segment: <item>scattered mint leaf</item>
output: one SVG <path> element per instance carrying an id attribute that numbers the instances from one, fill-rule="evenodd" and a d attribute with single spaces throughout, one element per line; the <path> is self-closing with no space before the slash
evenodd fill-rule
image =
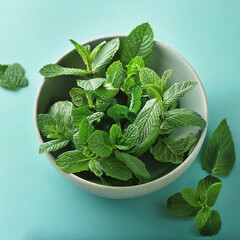
<path id="1" fill-rule="evenodd" d="M 45 65 L 41 70 L 40 68 L 40 74 L 45 77 L 55 77 L 63 75 L 71 75 L 80 76 L 84 76 L 88 75 L 88 71 L 83 69 L 73 68 L 71 68 L 63 67 L 57 64 L 47 64 L 49 65 Z"/>
<path id="2" fill-rule="evenodd" d="M 93 113 L 89 108 L 87 105 L 84 105 L 78 108 L 73 109 L 71 113 L 73 120 L 73 121 L 76 126 L 80 126 L 79 125 L 83 119 L 93 114 Z"/>
<path id="3" fill-rule="evenodd" d="M 210 209 L 209 207 L 205 207 L 200 210 L 199 211 L 195 217 L 195 223 L 198 228 L 202 228 L 206 223 L 208 220 L 210 216 Z"/>
<path id="4" fill-rule="evenodd" d="M 196 215 L 201 208 L 199 207 L 194 207 L 191 205 L 183 198 L 181 193 L 179 192 L 180 193 L 176 193 L 167 199 L 167 207 L 170 213 L 178 217 L 191 217 Z"/>
<path id="5" fill-rule="evenodd" d="M 39 153 L 41 154 L 45 152 L 51 152 L 56 151 L 66 146 L 69 142 L 69 140 L 59 139 L 54 139 L 56 140 L 49 141 L 41 144 L 39 148 Z"/>
<path id="6" fill-rule="evenodd" d="M 231 133 L 228 125 L 226 119 L 223 119 L 217 128 L 212 135 L 212 136 L 207 144 L 202 160 L 202 168 L 205 170 L 218 176 L 227 176 L 233 168 L 235 160 L 235 150 L 233 141 Z"/>
<path id="7" fill-rule="evenodd" d="M 208 176 L 198 182 L 197 190 L 200 194 L 201 195 L 205 195 L 210 186 L 215 183 L 221 182 L 221 180 L 220 179 L 210 175 L 208 175 Z"/>
<path id="8" fill-rule="evenodd" d="M 150 175 L 143 162 L 139 159 L 127 153 L 122 152 L 118 151 L 116 151 L 115 150 L 114 155 L 117 159 L 125 164 L 133 173 L 139 180 L 149 181 L 150 179 Z"/>
<path id="9" fill-rule="evenodd" d="M 112 151 L 112 146 L 110 142 L 108 134 L 106 132 L 99 130 L 97 130 L 91 134 L 88 139 L 88 144 L 91 149 L 98 155 L 101 157 L 106 158 L 107 158 L 111 155 Z"/>
<path id="10" fill-rule="evenodd" d="M 90 55 L 90 61 L 92 62 L 95 57 L 100 50 L 103 46 L 105 43 L 106 45 L 106 41 L 104 41 L 102 42 L 96 46 L 93 50 Z"/>
<path id="11" fill-rule="evenodd" d="M 113 124 L 110 130 L 109 135 L 110 141 L 112 145 L 121 144 L 124 140 L 124 136 L 123 136 L 121 127 L 117 126 L 119 125 Z"/>
<path id="12" fill-rule="evenodd" d="M 200 194 L 195 190 L 191 188 L 186 188 L 181 191 L 181 193 L 183 198 L 190 204 L 195 207 L 199 207 L 203 205 L 202 204 L 200 197 Z"/>
<path id="13" fill-rule="evenodd" d="M 79 107 L 83 105 L 87 104 L 87 101 L 84 90 L 80 88 L 72 88 L 69 93 L 70 97 L 71 97 L 72 101 L 73 102 L 75 106 Z"/>
<path id="14" fill-rule="evenodd" d="M 141 102 L 142 88 L 138 85 L 135 86 L 130 89 L 130 99 L 129 110 L 136 114 L 137 114 L 139 110 L 141 107 Z"/>
<path id="15" fill-rule="evenodd" d="M 93 126 L 89 121 L 89 120 L 86 119 L 88 118 L 84 118 L 80 124 L 79 129 L 79 140 L 80 140 L 82 144 L 86 144 L 88 140 L 88 138 L 95 130 Z"/>
<path id="16" fill-rule="evenodd" d="M 153 46 L 153 33 L 152 29 L 148 23 L 143 23 L 135 28 L 127 37 L 124 42 L 121 56 L 121 60 L 124 64 L 128 64 L 131 60 L 137 56 L 141 57 L 145 62 L 146 64 L 149 60 L 152 52 Z"/>
<path id="17" fill-rule="evenodd" d="M 120 42 L 119 38 L 115 38 L 106 43 L 98 52 L 93 60 L 92 65 L 92 69 L 93 73 L 97 73 L 100 72 L 105 69 L 107 65 L 108 65 L 119 48 L 120 44 Z"/>
<path id="18" fill-rule="evenodd" d="M 105 80 L 104 78 L 92 78 L 94 79 L 86 80 L 77 80 L 77 82 L 78 86 L 84 89 L 84 90 L 91 91 L 95 90 L 101 86 Z"/>
<path id="19" fill-rule="evenodd" d="M 222 223 L 221 224 L 221 219 L 219 214 L 218 211 L 214 210 L 213 209 L 210 213 L 210 217 L 209 217 L 207 222 L 206 223 L 203 227 L 199 229 L 199 233 L 204 236 L 211 236 L 216 234 L 220 231 Z"/>
<path id="20" fill-rule="evenodd" d="M 89 169 L 89 167 L 88 165 L 91 158 L 85 157 L 80 150 L 72 150 L 74 151 L 69 151 L 62 154 L 57 157 L 56 162 L 57 165 L 60 169 L 61 170 L 66 173 L 72 173 L 85 171 Z"/>
<path id="21" fill-rule="evenodd" d="M 214 206 L 215 203 L 218 197 L 222 187 L 222 183 L 220 182 L 216 182 L 218 183 L 215 183 L 210 186 L 209 187 L 206 192 L 206 198 L 205 202 L 207 206 L 211 207 Z"/>

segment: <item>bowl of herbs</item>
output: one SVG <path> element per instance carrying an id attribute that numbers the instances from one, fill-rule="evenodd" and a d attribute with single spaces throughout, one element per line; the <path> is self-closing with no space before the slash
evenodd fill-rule
<path id="1" fill-rule="evenodd" d="M 39 72 L 45 77 L 36 96 L 34 112 L 35 129 L 40 143 L 39 153 L 45 153 L 50 162 L 61 175 L 76 186 L 91 193 L 108 198 L 129 198 L 141 196 L 159 190 L 174 181 L 189 167 L 196 157 L 205 138 L 208 119 L 208 108 L 206 96 L 202 83 L 193 69 L 180 55 L 162 43 L 153 40 L 153 31 L 148 23 L 143 23 L 135 28 L 128 36 L 119 35 L 103 37 L 89 41 L 81 45 L 70 39 L 75 48 L 63 56 L 54 64 L 45 65 Z"/>

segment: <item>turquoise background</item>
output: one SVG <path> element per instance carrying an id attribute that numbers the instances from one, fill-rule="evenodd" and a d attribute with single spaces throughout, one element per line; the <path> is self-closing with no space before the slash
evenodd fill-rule
<path id="1" fill-rule="evenodd" d="M 162 190 L 147 196 L 128 200 L 113 200 L 101 198 L 80 190 L 61 177 L 53 168 L 45 156 L 38 154 L 38 143 L 33 124 L 33 106 L 36 93 L 42 79 L 38 71 L 45 64 L 54 62 L 73 47 L 67 39 L 71 38 L 81 42 L 97 37 L 114 34 L 127 34 L 136 26 L 148 20 L 154 31 L 154 39 L 164 43 L 178 52 L 189 61 L 199 75 L 203 83 L 208 97 L 210 116 L 207 140 L 223 118 L 227 118 L 235 143 L 237 160 L 234 169 L 228 177 L 222 178 L 223 188 L 214 209 L 219 210 L 223 222 L 221 232 L 211 239 L 240 239 L 240 207 L 239 203 L 240 193 L 239 189 L 240 177 L 239 165 L 240 117 L 239 105 L 240 95 L 240 1 L 220 0 L 211 1 L 203 0 L 135 1 L 91 0 L 84 1 L 64 0 L 26 0 L 22 1 L 0 0 L 0 64 L 19 62 L 24 66 L 29 83 L 28 87 L 15 91 L 0 89 L 0 239 L 7 240 L 32 240 L 123 239 L 127 240 L 140 239 L 209 239 L 200 237 L 192 219 L 179 219 L 169 214 L 166 208 L 166 201 L 169 196 L 185 187 L 196 187 L 197 182 L 207 174 L 200 166 L 201 153 L 187 171 L 176 181 Z"/>

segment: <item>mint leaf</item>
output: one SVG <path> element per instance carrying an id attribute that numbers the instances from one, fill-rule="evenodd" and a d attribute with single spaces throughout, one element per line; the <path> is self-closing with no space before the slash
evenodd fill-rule
<path id="1" fill-rule="evenodd" d="M 103 173 L 102 169 L 101 168 L 100 161 L 95 159 L 93 159 L 89 161 L 89 168 L 97 177 L 101 177 Z"/>
<path id="2" fill-rule="evenodd" d="M 72 101 L 74 104 L 75 105 L 78 107 L 82 106 L 83 105 L 87 104 L 87 101 L 84 90 L 83 90 L 80 88 L 72 88 L 69 93 L 70 97 L 71 97 Z"/>
<path id="3" fill-rule="evenodd" d="M 92 78 L 94 79 L 84 80 L 77 80 L 77 82 L 78 86 L 84 89 L 84 90 L 91 91 L 95 90 L 101 86 L 106 79 L 102 78 Z"/>
<path id="4" fill-rule="evenodd" d="M 88 144 L 91 149 L 98 155 L 101 157 L 106 158 L 110 156 L 112 152 L 112 147 L 109 138 L 108 134 L 106 132 L 99 130 L 97 130 L 91 134 L 88 139 Z"/>
<path id="5" fill-rule="evenodd" d="M 69 151 L 62 154 L 58 156 L 57 160 L 56 158 L 56 163 L 60 170 L 61 170 L 66 173 L 70 173 L 81 172 L 89 169 L 89 166 L 88 166 L 90 158 L 85 157 L 80 150 L 72 150 L 74 151 Z"/>
<path id="6" fill-rule="evenodd" d="M 105 174 L 110 177 L 125 181 L 130 179 L 132 177 L 131 173 L 127 167 L 122 164 L 117 160 L 115 158 L 111 157 L 112 158 L 103 158 L 100 160 L 95 160 L 99 162 L 101 170 L 104 171 Z"/>
<path id="7" fill-rule="evenodd" d="M 125 164 L 133 173 L 139 180 L 149 181 L 150 179 L 150 175 L 143 162 L 139 159 L 127 153 L 120 152 L 115 150 L 114 155 L 117 159 Z"/>
<path id="8" fill-rule="evenodd" d="M 141 84 L 145 86 L 146 85 L 153 84 L 157 84 L 159 82 L 160 78 L 156 72 L 149 68 L 146 67 L 141 69 L 139 75 Z"/>
<path id="9" fill-rule="evenodd" d="M 76 150 L 80 150 L 82 153 L 84 149 L 84 146 L 80 140 L 79 139 L 79 131 L 75 133 L 73 137 L 73 143 Z"/>
<path id="10" fill-rule="evenodd" d="M 184 188 L 181 192 L 183 198 L 190 204 L 195 207 L 199 207 L 203 205 L 202 204 L 200 197 L 200 194 L 195 190 L 191 188 Z"/>
<path id="11" fill-rule="evenodd" d="M 53 116 L 49 114 L 38 114 L 37 119 L 37 124 L 40 131 L 44 136 L 48 137 L 50 133 L 51 135 L 56 134 L 56 136 L 59 132 L 59 130 L 57 129 L 55 120 Z"/>
<path id="12" fill-rule="evenodd" d="M 41 154 L 45 152 L 51 152 L 56 151 L 66 146 L 69 142 L 69 140 L 60 139 L 56 139 L 56 140 L 49 141 L 41 144 L 39 148 L 39 153 Z"/>
<path id="13" fill-rule="evenodd" d="M 159 128 L 165 132 L 170 132 L 176 128 L 190 126 L 196 126 L 202 128 L 202 129 L 205 128 L 206 124 L 205 120 L 201 117 L 198 113 L 188 109 L 183 108 L 179 109 L 176 109 L 170 110 L 164 113 L 165 117 L 165 120 L 163 120 Z"/>
<path id="14" fill-rule="evenodd" d="M 81 144 L 86 144 L 88 140 L 88 138 L 95 130 L 92 124 L 85 118 L 84 118 L 80 124 L 79 129 L 79 140 L 83 143 Z"/>
<path id="15" fill-rule="evenodd" d="M 92 69 L 93 73 L 97 73 L 100 72 L 105 69 L 105 68 L 111 61 L 113 57 L 119 48 L 120 44 L 120 42 L 119 38 L 115 38 L 105 44 L 99 51 L 93 60 L 92 65 Z"/>
<path id="16" fill-rule="evenodd" d="M 106 84 L 110 83 L 113 88 L 119 88 L 122 84 L 125 78 L 125 75 L 123 66 L 121 62 L 120 61 L 116 61 L 112 63 L 107 70 L 106 75 L 107 79 L 106 80 Z"/>
<path id="17" fill-rule="evenodd" d="M 121 128 L 119 126 L 115 124 L 113 124 L 110 130 L 109 135 L 110 141 L 112 145 L 119 144 L 121 144 L 123 141 L 124 140 L 124 136 L 123 136 Z"/>
<path id="18" fill-rule="evenodd" d="M 47 64 L 49 65 L 45 65 L 42 69 L 41 67 L 40 71 L 39 71 L 42 76 L 47 77 L 54 77 L 64 75 L 71 75 L 80 76 L 84 76 L 88 75 L 88 71 L 86 70 L 75 68 L 71 68 L 63 67 L 57 64 Z"/>
<path id="19" fill-rule="evenodd" d="M 195 219 L 195 223 L 198 228 L 202 228 L 206 223 L 208 220 L 210 216 L 210 209 L 209 207 L 205 207 L 200 210 L 199 211 L 196 216 Z"/>
<path id="20" fill-rule="evenodd" d="M 105 115 L 104 112 L 97 112 L 93 113 L 93 114 L 88 116 L 87 119 L 90 123 L 92 123 L 96 121 L 97 122 L 99 122 L 101 118 Z"/>
<path id="21" fill-rule="evenodd" d="M 138 85 L 135 86 L 130 89 L 130 99 L 129 110 L 136 114 L 137 114 L 141 106 L 141 102 L 142 88 Z"/>
<path id="22" fill-rule="evenodd" d="M 145 63 L 143 59 L 141 57 L 137 56 L 136 57 L 132 59 L 126 67 L 127 69 L 127 75 L 135 75 L 139 73 L 141 69 L 145 67 Z"/>
<path id="23" fill-rule="evenodd" d="M 195 216 L 197 213 L 201 208 L 199 207 L 194 207 L 191 205 L 183 198 L 181 193 L 179 192 L 180 193 L 176 193 L 167 199 L 167 207 L 170 213 L 176 216 L 181 217 L 188 217 Z"/>
<path id="24" fill-rule="evenodd" d="M 204 236 L 211 236 L 216 234 L 220 231 L 221 227 L 221 219 L 219 214 L 218 211 L 214 210 L 213 209 L 210 213 L 210 217 L 209 217 L 207 222 L 206 223 L 203 227 L 199 229 L 199 233 Z"/>
<path id="25" fill-rule="evenodd" d="M 118 104 L 116 104 L 114 105 L 107 110 L 107 115 L 111 118 L 117 123 L 121 123 L 120 122 L 121 119 L 125 119 L 126 118 L 130 120 L 131 119 L 129 115 L 130 111 L 126 106 Z"/>
<path id="26" fill-rule="evenodd" d="M 163 73 L 161 78 L 163 82 L 164 81 L 166 84 L 168 80 L 171 76 L 172 74 L 172 69 L 167 69 L 169 70 L 164 71 L 164 73 Z"/>
<path id="27" fill-rule="evenodd" d="M 99 97 L 104 100 L 109 100 L 115 97 L 119 91 L 119 89 L 117 88 L 112 88 L 114 87 L 110 84 L 108 84 L 104 83 L 103 86 L 95 90 L 94 93 Z"/>
<path id="28" fill-rule="evenodd" d="M 197 82 L 186 81 L 184 82 L 176 83 L 169 88 L 165 93 L 164 91 L 163 97 L 164 103 L 169 106 L 177 101 L 187 93 L 193 89 L 197 84 Z"/>
<path id="29" fill-rule="evenodd" d="M 92 51 L 90 55 L 90 61 L 92 62 L 95 57 L 100 50 L 103 46 L 105 43 L 106 45 L 106 41 L 104 41 L 102 42 L 95 47 Z"/>
<path id="30" fill-rule="evenodd" d="M 132 87 L 136 85 L 136 83 L 133 77 L 129 78 L 127 77 L 124 81 L 122 86 L 121 89 L 122 91 L 128 93 L 128 92 Z"/>
<path id="31" fill-rule="evenodd" d="M 89 146 L 84 146 L 83 150 L 82 151 L 83 155 L 87 157 L 95 158 L 96 156 L 96 152 L 95 154 Z"/>
<path id="32" fill-rule="evenodd" d="M 77 126 L 79 126 L 79 125 L 84 118 L 88 117 L 88 116 L 93 114 L 93 113 L 89 108 L 87 105 L 84 105 L 80 107 L 72 110 L 71 114 L 73 119 L 74 124 Z"/>
<path id="33" fill-rule="evenodd" d="M 8 65 L 0 65 L 0 86 L 2 86 L 11 89 L 16 89 L 20 87 L 24 87 L 28 85 L 28 82 L 25 76 L 25 72 L 23 68 L 20 64 L 16 63 Z"/>
<path id="34" fill-rule="evenodd" d="M 206 177 L 198 182 L 197 190 L 200 194 L 201 195 L 205 195 L 210 186 L 215 183 L 221 182 L 221 180 L 220 179 L 210 175 Z"/>
<path id="35" fill-rule="evenodd" d="M 84 46 L 82 46 L 73 40 L 70 39 L 70 41 L 75 47 L 77 51 L 82 58 L 84 62 L 88 69 L 89 71 L 90 69 L 89 70 L 90 64 L 89 66 L 90 57 L 89 52 L 87 50 Z"/>
<path id="36" fill-rule="evenodd" d="M 121 60 L 124 64 L 128 64 L 134 57 L 138 56 L 142 58 L 145 62 L 146 63 L 148 62 L 152 52 L 153 44 L 153 34 L 152 29 L 148 23 L 143 23 L 135 28 L 127 37 L 124 42 L 121 56 Z"/>
<path id="37" fill-rule="evenodd" d="M 100 99 L 102 98 L 97 97 L 96 100 L 95 105 L 94 107 L 96 111 L 106 111 L 107 108 L 112 105 L 116 104 L 117 100 L 114 98 L 106 100 Z"/>
<path id="38" fill-rule="evenodd" d="M 207 171 L 216 175 L 221 176 L 227 176 L 233 168 L 235 160 L 235 150 L 233 141 L 231 133 L 228 125 L 226 119 L 223 119 L 217 128 L 212 135 L 210 139 L 207 144 L 202 160 L 202 168 Z"/>
<path id="39" fill-rule="evenodd" d="M 217 199 L 222 187 L 222 183 L 221 182 L 217 182 L 217 183 L 212 184 L 208 189 L 206 192 L 206 198 L 205 202 L 207 206 L 211 207 L 214 206 L 215 203 Z"/>

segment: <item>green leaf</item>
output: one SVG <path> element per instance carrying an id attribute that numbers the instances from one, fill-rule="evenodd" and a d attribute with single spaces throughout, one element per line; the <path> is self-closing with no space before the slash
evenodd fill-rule
<path id="1" fill-rule="evenodd" d="M 80 150 L 82 153 L 84 149 L 84 146 L 80 140 L 79 139 L 79 131 L 75 133 L 73 137 L 73 143 L 76 150 Z"/>
<path id="2" fill-rule="evenodd" d="M 210 139 L 207 144 L 202 160 L 202 168 L 207 171 L 216 175 L 221 176 L 226 176 L 229 174 L 233 167 L 235 162 L 235 151 L 234 144 L 230 130 L 226 120 L 225 118 L 219 125 L 212 135 Z"/>
<path id="3" fill-rule="evenodd" d="M 92 62 L 95 57 L 100 50 L 103 46 L 105 43 L 106 45 L 106 41 L 104 41 L 102 42 L 96 46 L 93 50 L 90 55 L 90 61 Z"/>
<path id="4" fill-rule="evenodd" d="M 143 162 L 139 159 L 127 153 L 120 152 L 115 150 L 114 155 L 117 159 L 125 164 L 133 173 L 138 179 L 146 181 L 149 181 L 151 177 Z"/>
<path id="5" fill-rule="evenodd" d="M 169 88 L 165 93 L 164 91 L 163 98 L 165 105 L 169 105 L 168 106 L 174 103 L 184 96 L 187 93 L 193 89 L 197 84 L 197 82 L 186 81 L 184 82 L 176 83 Z"/>
<path id="6" fill-rule="evenodd" d="M 119 125 L 113 124 L 110 130 L 109 135 L 110 141 L 112 145 L 119 144 L 121 144 L 123 142 L 124 138 L 123 134 L 122 133 L 121 127 L 117 126 Z"/>
<path id="7" fill-rule="evenodd" d="M 89 161 L 89 168 L 97 177 L 101 177 L 103 173 L 102 169 L 101 168 L 100 161 L 95 159 L 93 159 Z"/>
<path id="8" fill-rule="evenodd" d="M 84 76 L 88 75 L 88 71 L 86 70 L 81 69 L 77 68 L 71 68 L 63 67 L 59 65 L 55 64 L 47 64 L 49 65 L 45 65 L 42 69 L 41 67 L 40 71 L 39 71 L 42 76 L 47 77 L 54 77 L 64 75 L 71 75 L 80 76 Z"/>
<path id="9" fill-rule="evenodd" d="M 99 122 L 101 118 L 105 115 L 104 112 L 97 112 L 93 113 L 93 114 L 88 116 L 87 119 L 90 123 L 92 123 L 96 121 L 97 122 Z"/>
<path id="10" fill-rule="evenodd" d="M 205 128 L 206 124 L 205 120 L 201 117 L 198 113 L 188 109 L 182 108 L 180 109 L 176 109 L 170 110 L 164 113 L 165 116 L 165 120 L 163 120 L 160 126 L 160 129 L 165 132 L 171 132 L 173 129 L 181 127 L 192 126 L 196 126 L 202 128 L 202 129 Z"/>
<path id="11" fill-rule="evenodd" d="M 117 123 L 119 123 L 121 119 L 125 119 L 125 118 L 129 119 L 129 113 L 130 111 L 126 106 L 118 104 L 116 104 L 114 105 L 107 110 L 107 115 L 111 118 Z"/>
<path id="12" fill-rule="evenodd" d="M 222 183 L 221 182 L 217 182 L 217 183 L 212 184 L 208 189 L 206 192 L 206 198 L 205 202 L 207 206 L 211 207 L 214 206 L 215 203 L 217 199 L 222 187 Z"/>
<path id="13" fill-rule="evenodd" d="M 119 89 L 117 88 L 112 88 L 114 87 L 110 84 L 108 84 L 104 83 L 103 86 L 95 90 L 94 93 L 99 97 L 104 100 L 109 100 L 115 97 L 119 91 Z"/>
<path id="14" fill-rule="evenodd" d="M 58 130 L 57 129 L 55 120 L 53 116 L 49 114 L 38 114 L 37 119 L 37 124 L 40 131 L 43 135 L 47 137 L 50 134 L 56 134 Z"/>
<path id="15" fill-rule="evenodd" d="M 112 105 L 116 104 L 117 100 L 114 98 L 106 100 L 100 99 L 102 98 L 97 97 L 96 100 L 96 102 L 94 107 L 96 111 L 106 111 L 107 108 Z"/>
<path id="16" fill-rule="evenodd" d="M 130 89 L 130 101 L 129 110 L 136 114 L 137 114 L 139 110 L 141 107 L 141 102 L 142 88 L 138 85 L 135 86 Z"/>
<path id="17" fill-rule="evenodd" d="M 183 198 L 190 204 L 195 207 L 199 207 L 203 205 L 202 204 L 200 197 L 200 194 L 195 190 L 191 188 L 184 188 L 181 192 Z"/>
<path id="18" fill-rule="evenodd" d="M 149 68 L 146 67 L 141 69 L 139 75 L 141 84 L 145 86 L 146 85 L 153 84 L 157 84 L 160 79 L 160 78 L 156 72 Z"/>
<path id="19" fill-rule="evenodd" d="M 203 179 L 201 179 L 198 183 L 197 190 L 200 194 L 201 195 L 205 195 L 208 189 L 212 184 L 217 183 L 222 181 L 220 179 L 210 175 L 209 175 Z"/>
<path id="20" fill-rule="evenodd" d="M 127 75 L 135 75 L 139 73 L 141 69 L 145 67 L 145 63 L 143 59 L 141 57 L 137 56 L 136 57 L 132 59 L 126 67 L 127 69 Z"/>
<path id="21" fill-rule="evenodd" d="M 66 146 L 69 142 L 68 140 L 58 139 L 50 141 L 44 143 L 40 145 L 39 149 L 39 153 L 41 154 L 45 152 L 51 152 L 56 151 Z"/>
<path id="22" fill-rule="evenodd" d="M 206 223 L 208 220 L 210 216 L 210 209 L 209 207 L 205 207 L 201 209 L 197 214 L 195 218 L 195 223 L 198 228 L 202 228 Z"/>
<path id="23" fill-rule="evenodd" d="M 80 88 L 72 88 L 69 93 L 69 94 L 71 98 L 73 103 L 78 107 L 82 106 L 83 105 L 87 104 L 87 101 L 84 90 L 83 90 Z"/>
<path id="24" fill-rule="evenodd" d="M 161 79 L 166 83 L 171 76 L 172 74 L 172 69 L 169 69 L 165 71 L 164 72 L 162 75 Z"/>
<path id="25" fill-rule="evenodd" d="M 101 157 L 106 158 L 110 156 L 112 152 L 112 147 L 109 138 L 108 134 L 106 132 L 98 130 L 97 130 L 91 134 L 88 139 L 88 143 L 90 148 L 98 155 Z"/>
<path id="26" fill-rule="evenodd" d="M 88 140 L 88 138 L 95 130 L 92 124 L 85 118 L 81 121 L 79 128 L 79 140 L 83 143 L 81 144 L 86 144 Z"/>
<path id="27" fill-rule="evenodd" d="M 197 135 L 191 133 L 185 138 L 180 138 L 176 139 L 172 138 L 160 138 L 157 143 L 153 146 L 151 146 L 150 151 L 153 155 L 155 159 L 160 161 L 163 162 L 170 162 L 174 164 L 178 164 L 182 163 L 184 155 L 185 152 L 189 151 L 192 147 L 197 141 L 198 139 Z"/>
<path id="28" fill-rule="evenodd" d="M 84 89 L 84 90 L 91 91 L 95 90 L 101 86 L 106 79 L 102 78 L 93 78 L 95 79 L 85 80 L 77 80 L 77 82 L 78 86 Z"/>
<path id="29" fill-rule="evenodd" d="M 216 234 L 220 231 L 222 223 L 221 224 L 221 219 L 219 214 L 218 211 L 214 210 L 213 209 L 210 213 L 210 217 L 209 217 L 207 222 L 206 223 L 203 227 L 199 229 L 199 233 L 203 236 L 211 236 Z"/>
<path id="30" fill-rule="evenodd" d="M 129 180 L 132 176 L 131 171 L 130 173 L 129 169 L 116 159 L 112 157 L 110 158 L 103 158 L 100 160 L 98 160 L 100 164 L 101 168 L 101 169 L 107 176 L 121 180 L 125 180 L 123 181 Z"/>
<path id="31" fill-rule="evenodd" d="M 97 73 L 100 72 L 105 69 L 105 68 L 111 61 L 113 57 L 119 48 L 120 44 L 120 42 L 119 38 L 115 38 L 105 44 L 99 51 L 94 59 L 92 63 L 92 69 L 93 73 Z"/>
<path id="32" fill-rule="evenodd" d="M 88 116 L 93 114 L 93 113 L 89 108 L 87 105 L 84 105 L 80 107 L 72 110 L 71 114 L 73 118 L 73 121 L 76 126 L 80 126 L 79 125 L 84 118 L 88 117 Z"/>
<path id="33" fill-rule="evenodd" d="M 73 40 L 71 38 L 70 41 L 75 47 L 77 51 L 82 58 L 86 66 L 89 68 L 89 64 L 90 58 L 89 52 L 87 50 L 84 46 L 82 46 Z"/>
<path id="34" fill-rule="evenodd" d="M 88 163 L 89 165 L 89 160 L 91 160 L 91 158 L 85 157 L 80 150 L 74 150 L 72 151 L 64 152 L 63 154 L 59 155 L 57 159 L 56 158 L 56 163 L 60 170 L 61 170 L 66 173 L 73 173 L 85 171 L 89 169 Z"/>
<path id="35" fill-rule="evenodd" d="M 121 56 L 121 60 L 124 64 L 128 64 L 131 60 L 137 56 L 141 57 L 145 62 L 146 63 L 148 62 L 152 52 L 153 46 L 153 33 L 152 29 L 148 23 L 143 23 L 135 28 L 127 37 L 124 42 Z"/>
<path id="36" fill-rule="evenodd" d="M 96 153 L 94 153 L 90 147 L 86 146 L 85 145 L 82 151 L 82 152 L 85 157 L 89 157 L 93 158 L 94 157 L 95 158 L 96 157 Z"/>
<path id="37" fill-rule="evenodd" d="M 28 82 L 25 76 L 25 72 L 23 68 L 20 64 L 16 63 L 8 65 L 1 65 L 0 72 L 0 86 L 2 86 L 11 89 L 15 89 L 20 87 L 24 87 L 28 85 Z"/>
<path id="38" fill-rule="evenodd" d="M 124 81 L 122 87 L 121 86 L 122 91 L 128 93 L 128 92 L 132 87 L 136 85 L 136 83 L 133 77 L 129 78 L 127 77 Z"/>
<path id="39" fill-rule="evenodd" d="M 194 207 L 191 205 L 183 198 L 181 193 L 179 192 L 180 193 L 176 193 L 167 199 L 167 207 L 170 213 L 176 216 L 181 217 L 191 217 L 196 215 L 197 213 L 201 208 L 199 207 Z"/>
<path id="40" fill-rule="evenodd" d="M 112 63 L 107 70 L 106 75 L 107 79 L 106 80 L 106 84 L 112 84 L 110 85 L 114 88 L 119 88 L 122 84 L 125 78 L 125 75 L 123 66 L 121 62 L 120 61 L 116 61 Z"/>

